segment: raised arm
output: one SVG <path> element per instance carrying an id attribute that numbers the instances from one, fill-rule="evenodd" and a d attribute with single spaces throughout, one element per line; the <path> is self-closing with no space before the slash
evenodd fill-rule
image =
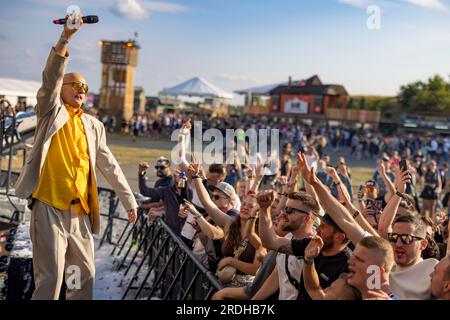
<path id="1" fill-rule="evenodd" d="M 68 43 L 77 31 L 77 29 L 68 29 L 67 25 L 64 25 L 64 29 L 61 34 L 60 38 L 56 44 L 52 49 L 49 56 L 45 67 L 42 74 L 42 84 L 37 94 L 37 104 L 35 109 L 37 117 L 43 117 L 49 113 L 59 102 L 64 73 L 68 62 Z"/>
<path id="2" fill-rule="evenodd" d="M 192 126 L 190 121 L 192 120 L 188 118 L 188 121 L 184 123 L 180 129 L 180 132 L 178 136 L 178 142 L 180 145 L 179 152 L 179 156 L 181 161 L 180 164 L 182 168 L 182 170 L 186 172 L 188 168 L 189 164 L 189 163 L 186 159 L 186 150 L 190 141 L 186 138 L 190 137 L 190 131 Z"/>
<path id="3" fill-rule="evenodd" d="M 257 163 L 254 171 L 252 175 L 252 177 L 254 177 L 250 186 L 250 191 L 257 193 L 259 186 L 264 176 L 264 164 L 262 160 L 257 159 Z"/>
<path id="4" fill-rule="evenodd" d="M 276 215 L 278 215 L 284 208 L 286 204 L 288 198 L 287 194 L 294 192 L 296 189 L 297 182 L 299 171 L 299 170 L 298 166 L 293 166 L 290 172 L 290 176 L 288 181 L 284 188 L 283 188 L 281 197 L 276 209 Z"/>
<path id="5" fill-rule="evenodd" d="M 229 227 L 233 221 L 233 218 L 229 216 L 225 213 L 220 210 L 213 202 L 210 198 L 209 195 L 200 178 L 193 178 L 194 184 L 197 191 L 197 194 L 203 206 L 203 207 L 216 224 L 226 231 Z"/>
<path id="6" fill-rule="evenodd" d="M 217 240 L 222 239 L 224 238 L 224 234 L 223 230 L 219 227 L 213 225 L 206 220 L 198 211 L 193 204 L 186 200 L 182 211 L 186 212 L 190 212 L 194 217 L 197 224 L 202 232 L 209 238 L 213 240 Z"/>
<path id="7" fill-rule="evenodd" d="M 339 201 L 333 197 L 326 187 L 320 181 L 315 174 L 314 168 L 310 168 L 304 154 L 300 153 L 298 156 L 298 160 L 303 177 L 315 190 L 323 206 L 326 211 L 354 244 L 357 244 L 364 236 L 365 232 L 343 205 L 339 203 Z"/>
<path id="8" fill-rule="evenodd" d="M 305 250 L 305 259 L 306 263 L 304 263 L 303 268 L 303 279 L 305 288 L 312 300 L 324 300 L 326 296 L 324 291 L 321 286 L 318 274 L 315 268 L 314 262 L 314 258 L 318 256 L 323 247 L 323 240 L 318 236 L 314 236 L 308 245 Z"/>
<path id="9" fill-rule="evenodd" d="M 379 172 L 386 186 L 387 191 L 385 195 L 385 199 L 386 203 L 388 202 L 395 193 L 395 186 L 394 184 L 388 176 L 387 177 L 385 166 L 383 161 L 379 161 Z"/>
<path id="10" fill-rule="evenodd" d="M 292 249 L 291 240 L 283 237 L 279 237 L 275 232 L 272 223 L 270 212 L 270 207 L 274 199 L 274 191 L 266 191 L 258 194 L 257 197 L 257 201 L 260 208 L 259 223 L 259 233 L 262 243 L 265 248 L 269 250 L 273 250 L 292 255 Z"/>
<path id="11" fill-rule="evenodd" d="M 396 178 L 396 188 L 399 193 L 394 193 L 394 195 L 389 201 L 383 211 L 380 217 L 378 225 L 378 231 L 381 237 L 387 239 L 387 234 L 392 230 L 392 224 L 394 220 L 400 203 L 402 199 L 399 195 L 404 193 L 406 188 L 406 184 L 411 182 L 411 176 L 408 170 L 403 172 L 398 168 L 395 170 Z"/>
<path id="12" fill-rule="evenodd" d="M 339 196 L 339 201 L 344 203 L 345 208 L 350 212 L 356 213 L 358 209 L 354 206 L 346 186 L 342 182 L 338 174 L 334 168 L 330 167 L 325 170 L 330 176 L 337 187 L 338 192 Z M 354 219 L 363 229 L 373 235 L 377 235 L 377 231 L 373 229 L 371 225 L 366 220 L 363 215 L 359 214 Z"/>

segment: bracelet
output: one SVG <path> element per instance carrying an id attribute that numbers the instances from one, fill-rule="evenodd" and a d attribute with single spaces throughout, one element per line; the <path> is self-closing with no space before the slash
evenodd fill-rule
<path id="1" fill-rule="evenodd" d="M 305 264 L 311 266 L 314 264 L 314 260 L 312 259 L 310 260 L 304 259 Z"/>
<path id="2" fill-rule="evenodd" d="M 59 41 L 64 45 L 66 45 L 70 42 L 66 39 L 61 37 Z"/>
<path id="3" fill-rule="evenodd" d="M 248 220 L 256 220 L 256 217 L 249 217 Z"/>
<path id="4" fill-rule="evenodd" d="M 198 175 L 194 175 L 193 177 L 192 175 L 192 179 L 200 179 L 202 178 Z"/>
<path id="5" fill-rule="evenodd" d="M 356 210 L 353 215 L 354 220 L 355 219 L 360 215 L 360 211 L 358 210 Z"/>
<path id="6" fill-rule="evenodd" d="M 339 186 L 341 183 L 341 181 L 337 182 L 338 183 L 334 182 L 335 186 Z"/>
<path id="7" fill-rule="evenodd" d="M 196 211 L 191 213 L 193 214 L 191 215 L 193 215 L 195 219 L 203 217 L 202 216 L 202 214 Z"/>
<path id="8" fill-rule="evenodd" d="M 405 199 L 405 195 L 401 193 L 398 191 L 396 191 L 395 194 L 396 195 L 401 198 L 404 199 Z"/>

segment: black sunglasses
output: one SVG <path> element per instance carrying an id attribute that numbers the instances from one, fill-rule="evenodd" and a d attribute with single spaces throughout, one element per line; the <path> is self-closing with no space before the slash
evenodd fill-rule
<path id="1" fill-rule="evenodd" d="M 389 242 L 394 243 L 396 243 L 399 237 L 403 244 L 407 245 L 411 244 L 414 240 L 424 240 L 424 238 L 423 238 L 408 234 L 389 233 L 388 234 L 388 238 Z"/>
<path id="2" fill-rule="evenodd" d="M 163 170 L 168 167 L 165 166 L 155 166 L 155 169 L 158 170 Z"/>
<path id="3" fill-rule="evenodd" d="M 212 195 L 212 197 L 214 200 L 218 200 L 222 198 L 223 199 L 227 199 L 227 197 L 222 196 L 215 194 L 216 195 Z"/>
<path id="4" fill-rule="evenodd" d="M 289 215 L 295 212 L 303 213 L 304 214 L 308 215 L 311 213 L 300 209 L 299 209 L 286 206 L 283 210 L 285 213 Z"/>

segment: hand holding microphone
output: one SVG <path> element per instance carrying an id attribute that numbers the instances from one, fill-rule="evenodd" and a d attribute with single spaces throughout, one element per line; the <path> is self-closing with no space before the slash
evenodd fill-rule
<path id="1" fill-rule="evenodd" d="M 90 15 L 86 16 L 83 16 L 82 19 L 83 23 L 91 24 L 96 23 L 98 23 L 99 19 L 98 16 L 94 15 Z M 66 23 L 68 19 L 67 17 L 65 18 L 53 20 L 53 23 L 59 25 L 67 24 Z"/>

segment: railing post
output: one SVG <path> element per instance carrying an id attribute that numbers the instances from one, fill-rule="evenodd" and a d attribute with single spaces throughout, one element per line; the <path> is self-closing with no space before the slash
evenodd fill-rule
<path id="1" fill-rule="evenodd" d="M 114 221 L 114 217 L 116 209 L 115 206 L 115 200 L 116 196 L 115 191 L 111 190 L 110 193 L 109 207 L 108 218 L 108 226 L 107 240 L 109 244 L 112 244 L 113 227 Z"/>

